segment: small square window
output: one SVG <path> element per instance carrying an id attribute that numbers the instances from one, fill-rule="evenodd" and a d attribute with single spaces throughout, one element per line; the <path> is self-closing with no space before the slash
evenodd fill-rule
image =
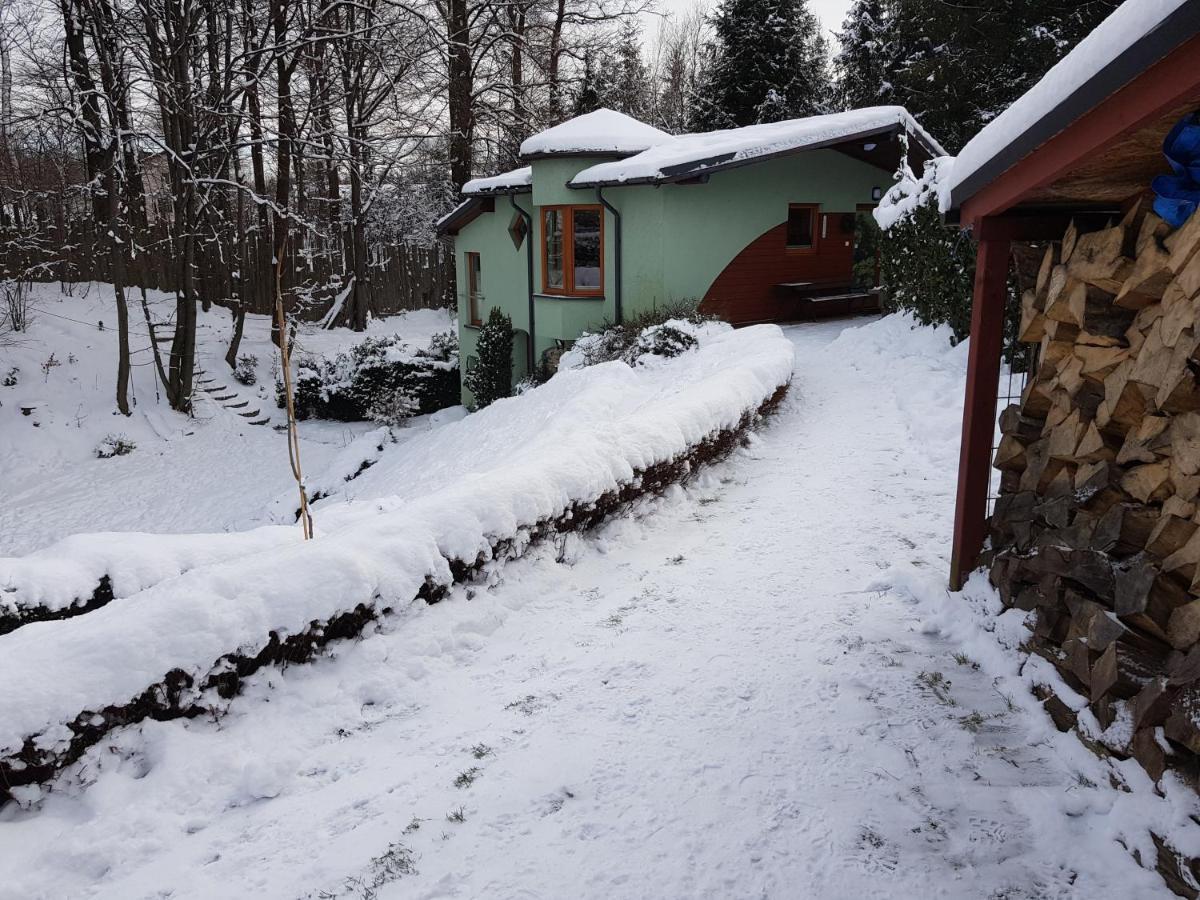
<path id="1" fill-rule="evenodd" d="M 816 207 L 811 205 L 789 204 L 786 232 L 786 246 L 791 249 L 809 249 L 813 248 L 814 226 Z"/>
<path id="2" fill-rule="evenodd" d="M 515 248 L 520 249 L 527 234 L 529 229 L 525 219 L 520 213 L 514 213 L 508 232 L 513 242 Z"/>

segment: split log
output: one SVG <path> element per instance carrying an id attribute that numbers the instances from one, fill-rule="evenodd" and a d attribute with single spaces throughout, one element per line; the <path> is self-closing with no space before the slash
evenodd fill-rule
<path id="1" fill-rule="evenodd" d="M 1168 264 L 1172 272 L 1179 273 L 1193 259 L 1200 247 L 1200 219 L 1193 215 L 1178 229 L 1164 239 L 1164 246 L 1170 255 Z"/>
<path id="2" fill-rule="evenodd" d="M 1045 383 L 1036 378 L 1031 378 L 1023 389 L 1021 397 L 1021 409 L 1023 414 L 1033 419 L 1045 419 L 1050 410 L 1052 403 L 1050 390 Z"/>
<path id="3" fill-rule="evenodd" d="M 1076 451 L 1082 441 L 1087 430 L 1087 424 L 1083 422 L 1078 410 L 1073 410 L 1062 422 L 1053 427 L 1049 435 L 1047 448 L 1047 452 L 1050 457 L 1065 462 L 1073 462 L 1076 458 Z"/>
<path id="4" fill-rule="evenodd" d="M 1153 243 L 1160 248 L 1165 250 L 1164 238 L 1171 233 L 1172 229 L 1162 218 L 1152 211 L 1148 211 L 1142 220 L 1134 249 L 1135 256 L 1139 258 Z"/>
<path id="5" fill-rule="evenodd" d="M 1095 422 L 1089 422 L 1086 427 L 1084 434 L 1075 451 L 1075 458 L 1083 462 L 1090 463 L 1115 460 L 1117 452 L 1121 445 L 1116 439 L 1101 432 Z"/>
<path id="6" fill-rule="evenodd" d="M 1193 646 L 1200 638 L 1200 600 L 1193 600 L 1173 610 L 1169 618 L 1167 628 L 1167 638 L 1172 647 L 1181 650 Z"/>
<path id="7" fill-rule="evenodd" d="M 1130 710 L 1134 728 L 1139 729 L 1161 725 L 1170 713 L 1170 701 L 1175 692 L 1172 688 L 1167 677 L 1160 676 L 1148 682 L 1133 699 Z"/>
<path id="8" fill-rule="evenodd" d="M 1141 765 L 1153 782 L 1160 781 L 1166 769 L 1166 757 L 1165 752 L 1159 743 L 1155 728 L 1144 728 L 1134 732 L 1130 747 L 1133 758 Z M 1184 885 L 1188 883 L 1180 877 L 1179 882 Z"/>
<path id="9" fill-rule="evenodd" d="M 1043 422 L 1024 415 L 1019 404 L 1010 404 L 1001 413 L 999 417 L 999 426 L 1002 434 L 1013 436 L 1027 443 L 1038 438 L 1041 434 Z"/>
<path id="10" fill-rule="evenodd" d="M 1076 282 L 1070 286 L 1067 301 L 1072 320 L 1080 326 L 1081 331 L 1089 334 L 1116 339 L 1124 338 L 1136 315 L 1134 311 L 1113 304 L 1114 294 L 1099 287 L 1085 282 Z"/>
<path id="11" fill-rule="evenodd" d="M 1145 547 L 1158 521 L 1158 514 L 1153 510 L 1139 504 L 1129 503 L 1116 503 L 1109 508 L 1098 521 L 1094 531 L 1091 546 L 1097 550 L 1127 556 L 1141 552 Z"/>
<path id="12" fill-rule="evenodd" d="M 1082 361 L 1081 373 L 1084 378 L 1094 382 L 1103 383 L 1104 379 L 1120 364 L 1131 357 L 1128 349 L 1117 347 L 1104 347 L 1088 345 L 1076 345 L 1073 354 Z"/>
<path id="13" fill-rule="evenodd" d="M 1172 572 L 1187 580 L 1190 584 L 1197 575 L 1200 564 L 1200 531 L 1197 531 L 1178 549 L 1164 558 L 1162 566 L 1164 572 Z"/>
<path id="14" fill-rule="evenodd" d="M 1175 277 L 1174 283 L 1186 298 L 1190 299 L 1200 294 L 1200 254 L 1195 254 Z"/>
<path id="15" fill-rule="evenodd" d="M 1023 472 L 1026 467 L 1026 444 L 1012 435 L 1003 435 L 999 443 L 993 463 L 994 468 L 1003 471 L 1010 471 Z"/>
<path id="16" fill-rule="evenodd" d="M 1073 219 L 1069 224 L 1060 247 L 1059 258 L 1061 263 L 1066 264 L 1072 256 L 1078 240 L 1079 235 L 1077 227 Z"/>
<path id="17" fill-rule="evenodd" d="M 1115 458 L 1118 465 L 1126 466 L 1135 463 L 1153 463 L 1158 461 L 1169 453 L 1162 451 L 1157 441 L 1170 427 L 1171 419 L 1166 416 L 1146 415 L 1126 435 L 1123 443 Z"/>
<path id="18" fill-rule="evenodd" d="M 1111 644 L 1098 658 L 1090 672 L 1091 699 L 1096 700 L 1107 694 L 1122 699 L 1132 699 L 1149 683 L 1162 674 L 1162 665 L 1151 656 L 1129 645 L 1117 642 Z"/>
<path id="19" fill-rule="evenodd" d="M 1132 269 L 1133 263 L 1124 255 L 1126 230 L 1121 224 L 1079 236 L 1067 265 L 1068 273 L 1072 278 L 1099 287 L 1113 295 L 1119 291 Z"/>
<path id="20" fill-rule="evenodd" d="M 1121 307 L 1138 310 L 1157 302 L 1161 299 L 1168 284 L 1174 275 L 1169 266 L 1170 255 L 1155 242 L 1150 242 L 1137 256 L 1130 272 L 1117 294 L 1114 302 Z"/>
<path id="21" fill-rule="evenodd" d="M 1200 686 L 1190 685 L 1180 690 L 1170 701 L 1170 713 L 1164 725 L 1164 730 L 1167 737 L 1195 753 L 1200 753 Z"/>
<path id="22" fill-rule="evenodd" d="M 1038 307 L 1037 302 L 1037 296 L 1034 291 L 1025 291 L 1022 298 L 1022 313 L 1018 333 L 1018 341 L 1025 343 L 1035 343 L 1040 341 L 1045 333 L 1046 318 Z"/>
<path id="23" fill-rule="evenodd" d="M 1193 300 L 1184 295 L 1182 289 L 1176 281 L 1171 281 L 1161 294 L 1162 323 L 1162 333 L 1164 345 L 1174 347 L 1184 330 L 1195 326 L 1196 318 Z"/>
<path id="24" fill-rule="evenodd" d="M 1060 261 L 1061 246 L 1056 242 L 1050 242 L 1046 248 L 1038 272 L 1035 284 L 1035 292 L 1038 311 L 1043 309 L 1048 293 L 1051 274 Z"/>
<path id="25" fill-rule="evenodd" d="M 1118 365 L 1104 380 L 1104 404 L 1097 412 L 1096 422 L 1100 427 L 1122 434 L 1137 425 L 1145 415 L 1148 405 L 1146 396 L 1136 383 L 1130 379 L 1134 366 L 1130 359 Z"/>
<path id="26" fill-rule="evenodd" d="M 1074 283 L 1065 265 L 1058 265 L 1052 270 L 1047 286 L 1047 291 L 1042 310 L 1047 320 L 1074 325 L 1078 328 L 1079 322 L 1075 318 L 1069 302 L 1071 285 Z"/>
<path id="27" fill-rule="evenodd" d="M 1158 565 L 1149 557 L 1143 554 L 1126 561 L 1115 570 L 1115 584 L 1114 612 L 1121 618 L 1130 622 L 1162 640 L 1167 640 L 1167 628 L 1173 611 L 1191 601 L 1187 589 L 1171 576 L 1163 573 Z"/>
<path id="28" fill-rule="evenodd" d="M 1169 514 L 1164 512 L 1159 517 L 1146 543 L 1146 550 L 1163 561 L 1182 549 L 1197 531 L 1197 524 L 1190 519 Z"/>
<path id="29" fill-rule="evenodd" d="M 1127 493 L 1143 503 L 1153 503 L 1162 501 L 1174 491 L 1170 478 L 1170 464 L 1165 460 L 1136 466 L 1129 470 L 1121 479 L 1120 486 Z"/>

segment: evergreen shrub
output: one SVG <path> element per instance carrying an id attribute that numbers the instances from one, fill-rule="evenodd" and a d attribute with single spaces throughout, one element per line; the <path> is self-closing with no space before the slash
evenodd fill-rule
<path id="1" fill-rule="evenodd" d="M 511 396 L 513 392 L 512 374 L 513 362 L 514 333 L 511 318 L 498 307 L 493 307 L 486 322 L 480 330 L 476 346 L 477 363 L 465 376 L 464 384 L 474 397 L 476 408 L 486 407 L 496 400 Z"/>
<path id="2" fill-rule="evenodd" d="M 296 416 L 300 419 L 318 418 L 346 421 L 374 420 L 386 424 L 395 424 L 410 416 L 430 413 L 459 403 L 460 386 L 457 337 L 450 332 L 435 335 L 427 348 L 415 350 L 398 335 L 367 339 L 357 345 L 330 358 L 307 356 L 300 359 L 293 387 Z M 281 409 L 285 404 L 282 384 L 277 382 L 277 402 Z"/>

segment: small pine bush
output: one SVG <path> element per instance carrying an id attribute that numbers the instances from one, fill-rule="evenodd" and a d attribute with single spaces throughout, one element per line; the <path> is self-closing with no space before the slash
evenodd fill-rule
<path id="1" fill-rule="evenodd" d="M 669 322 L 658 325 L 654 325 L 642 331 L 625 353 L 623 358 L 629 365 L 637 365 L 646 357 L 675 358 L 696 347 L 698 343 L 694 335 Z"/>
<path id="2" fill-rule="evenodd" d="M 513 392 L 512 377 L 514 335 L 511 318 L 497 307 L 493 307 L 485 324 L 480 330 L 476 348 L 477 363 L 465 377 L 465 385 L 474 397 L 477 408 L 486 407 L 496 400 L 511 396 Z"/>
<path id="3" fill-rule="evenodd" d="M 256 368 L 258 364 L 258 359 L 256 355 L 246 354 L 238 357 L 237 364 L 234 368 L 232 373 L 232 377 L 241 384 L 247 386 L 251 386 L 255 384 L 257 379 Z"/>
<path id="4" fill-rule="evenodd" d="M 109 434 L 103 438 L 95 450 L 96 456 L 101 459 L 107 459 L 132 453 L 136 448 L 136 444 L 122 434 Z"/>

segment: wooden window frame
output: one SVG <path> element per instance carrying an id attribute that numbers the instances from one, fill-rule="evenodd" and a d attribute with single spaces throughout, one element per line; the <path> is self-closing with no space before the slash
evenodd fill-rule
<path id="1" fill-rule="evenodd" d="M 467 288 L 468 324 L 477 327 L 482 327 L 482 319 L 479 304 L 482 295 L 481 286 L 474 274 L 477 269 L 481 277 L 481 264 L 480 251 L 464 251 L 464 262 L 467 278 Z M 472 269 L 472 256 L 477 260 L 476 269 Z"/>
<path id="2" fill-rule="evenodd" d="M 809 211 L 811 243 L 807 245 L 793 245 L 787 243 L 787 220 L 785 220 L 785 248 L 788 253 L 801 254 L 816 253 L 819 239 L 818 230 L 820 223 L 820 204 L 802 203 L 788 203 L 788 219 L 790 219 L 793 210 L 805 209 Z"/>
<path id="3" fill-rule="evenodd" d="M 541 252 L 542 270 L 542 293 L 551 296 L 580 297 L 604 297 L 606 257 L 606 226 L 603 206 L 598 204 L 582 204 L 578 205 L 549 205 L 540 207 Z M 599 213 L 600 229 L 600 282 L 597 288 L 576 289 L 574 285 L 574 220 L 576 211 L 593 211 Z M 563 287 L 553 287 L 548 284 L 548 240 L 547 217 L 550 212 L 557 212 L 561 215 L 563 224 Z"/>

